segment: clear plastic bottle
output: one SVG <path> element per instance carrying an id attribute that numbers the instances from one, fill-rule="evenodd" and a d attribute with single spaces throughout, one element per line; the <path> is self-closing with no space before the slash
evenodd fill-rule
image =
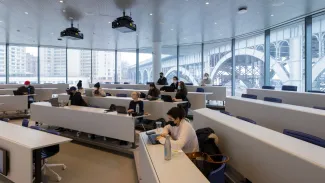
<path id="1" fill-rule="evenodd" d="M 139 104 L 136 104 L 136 111 L 134 111 L 138 114 L 140 113 L 139 109 L 140 110 L 139 108 Z"/>
<path id="2" fill-rule="evenodd" d="M 171 145 L 170 136 L 168 135 L 167 134 L 164 146 L 164 159 L 167 160 L 171 160 Z"/>

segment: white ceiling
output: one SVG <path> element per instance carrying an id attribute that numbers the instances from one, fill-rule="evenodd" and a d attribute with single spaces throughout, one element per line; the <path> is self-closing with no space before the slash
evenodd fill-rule
<path id="1" fill-rule="evenodd" d="M 294 18 L 325 8 L 325 0 L 62 0 L 65 2 L 60 4 L 59 0 L 0 0 L 0 36 L 0 42 L 4 43 L 75 47 L 80 48 L 105 49 L 130 49 L 147 47 L 151 47 L 153 41 L 162 41 L 162 45 L 171 45 L 204 42 L 228 38 L 264 29 Z M 137 33 L 130 33 L 124 34 L 112 29 L 110 22 L 122 15 L 121 6 L 126 7 L 127 14 L 132 13 L 132 17 L 137 25 Z M 85 39 L 77 41 L 57 41 L 60 31 L 70 26 L 68 19 L 71 16 L 76 19 L 75 26 L 79 26 L 80 30 L 84 33 Z M 248 12 L 241 15 L 237 14 L 237 9 L 243 5 L 248 7 Z M 205 2 L 209 2 L 208 6 Z"/>

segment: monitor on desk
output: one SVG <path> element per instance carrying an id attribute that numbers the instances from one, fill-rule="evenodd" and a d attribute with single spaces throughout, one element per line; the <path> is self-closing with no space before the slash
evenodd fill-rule
<path id="1" fill-rule="evenodd" d="M 1 174 L 5 176 L 9 175 L 8 174 L 8 169 L 9 167 L 8 164 L 9 166 L 8 157 L 7 155 L 9 153 L 5 150 L 0 148 L 0 174 Z"/>

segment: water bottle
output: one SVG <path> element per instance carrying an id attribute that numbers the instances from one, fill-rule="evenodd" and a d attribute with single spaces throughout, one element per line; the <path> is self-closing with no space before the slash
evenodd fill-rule
<path id="1" fill-rule="evenodd" d="M 171 147 L 170 136 L 168 135 L 167 134 L 164 146 L 164 159 L 167 160 L 171 160 Z"/>
<path id="2" fill-rule="evenodd" d="M 136 104 L 136 111 L 134 111 L 138 114 L 140 113 L 139 109 L 140 110 L 139 108 L 139 104 Z"/>

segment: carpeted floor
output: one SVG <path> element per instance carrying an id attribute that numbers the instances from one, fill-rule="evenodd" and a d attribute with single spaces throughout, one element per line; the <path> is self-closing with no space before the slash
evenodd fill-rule
<path id="1" fill-rule="evenodd" d="M 60 152 L 56 155 L 54 157 L 50 158 L 48 163 L 62 163 L 66 165 L 68 169 L 64 170 L 60 168 L 53 168 L 62 178 L 61 183 L 138 183 L 136 169 L 134 159 L 109 152 L 73 143 L 67 143 L 60 145 Z M 49 183 L 53 183 L 56 182 L 55 177 L 51 173 L 47 173 L 49 178 Z M 16 120 L 11 120 L 10 122 L 21 126 L 21 119 Z"/>

